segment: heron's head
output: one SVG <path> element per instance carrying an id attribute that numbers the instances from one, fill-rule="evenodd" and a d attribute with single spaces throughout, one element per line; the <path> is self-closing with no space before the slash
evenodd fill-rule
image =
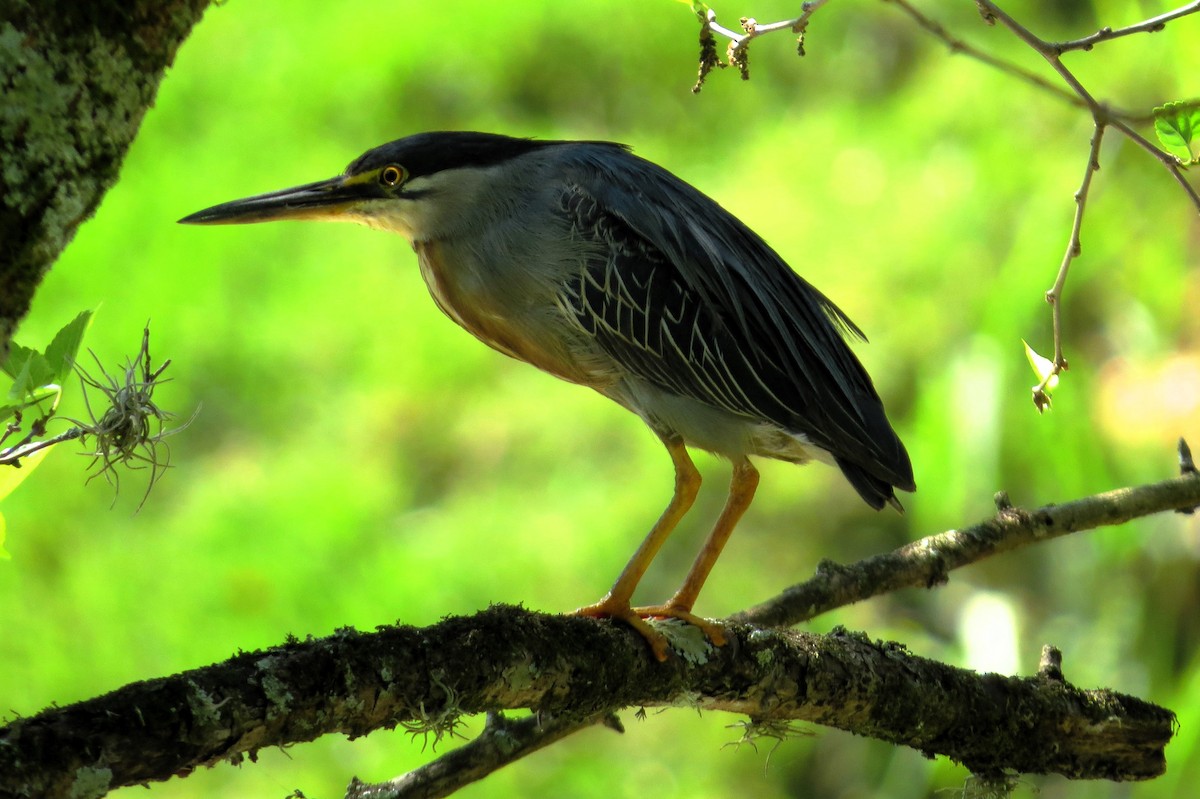
<path id="1" fill-rule="evenodd" d="M 555 143 L 473 132 L 430 132 L 413 135 L 372 149 L 354 161 L 337 177 L 216 205 L 178 220 L 186 224 L 240 224 L 292 219 L 354 222 L 398 233 L 412 241 L 426 236 L 434 219 L 457 210 L 488 189 L 487 177 L 493 169 L 533 150 Z"/>

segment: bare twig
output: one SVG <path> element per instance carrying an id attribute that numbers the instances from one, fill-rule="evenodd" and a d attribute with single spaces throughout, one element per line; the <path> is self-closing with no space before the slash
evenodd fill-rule
<path id="1" fill-rule="evenodd" d="M 0 434 L 0 446 L 3 446 L 7 440 L 15 434 L 21 431 L 22 427 L 22 410 L 16 410 L 13 414 L 13 421 L 6 424 L 3 434 Z"/>
<path id="2" fill-rule="evenodd" d="M 1050 504 L 1030 511 L 1012 506 L 1003 494 L 997 495 L 997 515 L 967 528 L 952 530 L 914 541 L 888 553 L 880 554 L 846 566 L 823 561 L 813 578 L 784 590 L 779 595 L 732 617 L 736 621 L 766 627 L 791 626 L 831 610 L 903 588 L 936 586 L 947 581 L 949 572 L 991 556 L 1070 534 L 1105 526 L 1122 524 L 1132 519 L 1163 512 L 1194 507 L 1200 503 L 1200 475 L 1188 474 L 1166 481 L 1099 494 L 1060 504 Z"/>
<path id="3" fill-rule="evenodd" d="M 789 30 L 799 35 L 805 31 L 812 16 L 817 10 L 826 4 L 829 0 L 809 0 L 801 5 L 802 13 L 794 19 L 762 24 L 751 18 L 744 18 L 741 23 L 744 32 L 740 34 L 718 24 L 716 12 L 710 9 L 707 14 L 708 26 L 713 32 L 728 38 L 733 42 L 735 48 L 744 50 L 756 37 L 784 30 Z"/>
<path id="4" fill-rule="evenodd" d="M 792 21 L 791 29 L 793 33 L 797 35 L 797 53 L 801 56 L 805 55 L 804 41 L 810 19 L 815 12 L 828 1 L 826 0 L 811 0 L 802 4 L 802 11 L 801 15 Z"/>
<path id="5" fill-rule="evenodd" d="M 1111 125 L 1152 156 L 1168 170 L 1185 191 L 1193 205 L 1200 211 L 1200 194 L 1188 183 L 1180 168 L 1183 164 L 1180 159 L 1156 146 L 1129 126 L 1125 117 L 1115 113 L 1112 108 L 1098 102 L 1071 71 L 1062 63 L 1057 45 L 1039 38 L 1001 9 L 991 0 L 976 0 L 978 4 L 988 17 L 1000 21 L 1022 41 L 1046 60 L 1091 112 L 1096 126 Z M 1184 12 L 1189 14 L 1200 9 L 1200 3 L 1185 8 Z M 1130 25 L 1131 32 L 1139 32 L 1148 28 Z M 1161 22 L 1156 29 L 1161 29 Z M 1174 18 L 1183 14 L 1176 14 Z"/>
<path id="6" fill-rule="evenodd" d="M 52 445 L 79 436 L 61 435 L 50 441 L 39 441 L 46 433 L 47 424 L 54 415 L 56 410 L 43 408 L 41 404 L 50 398 L 44 397 L 31 402 L 24 409 L 13 411 L 13 421 L 5 425 L 4 433 L 0 438 L 0 446 L 13 436 L 21 432 L 25 415 L 24 410 L 35 407 L 41 412 L 30 424 L 28 432 L 18 442 L 3 447 L 0 451 L 0 465 L 21 468 L 22 459 Z"/>
<path id="7" fill-rule="evenodd" d="M 534 715 L 514 720 L 494 711 L 488 714 L 484 731 L 472 741 L 439 758 L 400 777 L 383 783 L 369 784 L 353 779 L 345 794 L 345 799 L 430 799 L 447 795 L 537 751 L 581 730 L 600 724 L 611 726 L 616 717 L 607 711 L 578 717 L 571 715 L 553 718 Z"/>
<path id="8" fill-rule="evenodd" d="M 1200 196 L 1181 173 L 1182 162 L 1175 156 L 1157 147 L 1135 131 L 1124 121 L 1115 117 L 1111 109 L 1096 100 L 1060 58 L 1062 53 L 1074 49 L 1087 49 L 1091 45 L 1066 46 L 1041 39 L 1003 10 L 992 0 L 975 0 L 988 24 L 1000 23 L 1025 44 L 1044 58 L 1068 87 L 1090 111 L 1095 124 L 1083 183 L 1075 195 L 1076 210 L 1067 248 L 1053 287 L 1045 295 L 1047 302 L 1051 304 L 1054 347 L 1053 367 L 1033 389 L 1033 402 L 1040 412 L 1050 403 L 1046 388 L 1068 366 L 1063 354 L 1061 318 L 1062 297 L 1070 262 L 1080 254 L 1080 236 L 1086 201 L 1094 172 L 1099 169 L 1099 149 L 1105 128 L 1110 125 L 1123 134 L 1162 164 L 1181 186 L 1196 209 L 1200 212 Z M 1159 30 L 1170 20 L 1200 10 L 1200 3 L 1193 3 L 1178 10 L 1117 31 L 1105 28 L 1099 33 L 1075 42 L 1100 41 L 1122 35 Z"/>
<path id="9" fill-rule="evenodd" d="M 897 6 L 920 27 L 942 41 L 955 53 L 960 53 L 1020 79 L 1077 107 L 1086 108 L 1088 104 L 1075 93 L 1064 89 L 1023 66 L 991 54 L 954 35 L 943 25 L 917 8 L 908 0 L 882 0 Z M 755 38 L 787 29 L 798 35 L 797 47 L 800 55 L 804 55 L 804 36 L 811 15 L 829 0 L 802 4 L 802 14 L 794 19 L 762 24 L 751 18 L 743 18 L 740 33 L 718 23 L 716 12 L 710 9 L 702 21 L 702 40 L 712 45 L 712 36 L 716 34 L 729 40 L 728 55 L 732 65 L 744 59 L 746 50 Z M 1106 27 L 1088 36 L 1073 40 L 1052 43 L 1039 40 L 1047 51 L 1058 55 L 1075 50 L 1089 50 L 1098 43 L 1139 33 L 1150 33 L 1162 30 L 1167 23 L 1200 10 L 1200 0 L 1172 11 L 1119 29 Z M 1108 113 L 1112 119 L 1135 123 L 1145 123 L 1153 120 L 1153 114 L 1108 107 Z M 715 66 L 727 66 L 718 60 L 714 64 L 715 50 L 713 45 L 707 67 L 702 53 L 701 77 L 693 91 L 698 91 L 707 73 Z"/>
<path id="10" fill-rule="evenodd" d="M 45 440 L 34 440 L 35 436 L 32 432 L 17 444 L 0 451 L 0 465 L 19 467 L 21 460 L 39 451 L 50 447 L 56 444 L 76 439 L 85 435 L 85 431 L 78 427 L 73 427 L 62 433 Z"/>
<path id="11" fill-rule="evenodd" d="M 702 19 L 700 68 L 698 80 L 691 91 L 698 93 L 712 67 L 727 65 L 717 59 L 713 34 L 729 39 L 727 50 L 727 64 L 738 68 L 743 79 L 749 79 L 749 46 L 755 38 L 787 29 L 797 36 L 797 54 L 805 55 L 804 39 L 810 19 L 815 12 L 830 0 L 808 0 L 801 5 L 801 14 L 793 19 L 763 24 L 752 18 L 740 19 L 741 34 L 719 24 L 715 10 L 709 9 Z"/>
<path id="12" fill-rule="evenodd" d="M 1141 33 L 1151 33 L 1163 30 L 1167 22 L 1200 11 L 1200 0 L 1138 23 L 1117 29 L 1105 27 L 1090 35 L 1078 39 L 1051 44 L 1052 48 L 1059 54 L 1074 50 L 1091 50 L 1096 44 L 1126 36 Z"/>
<path id="13" fill-rule="evenodd" d="M 1085 173 L 1079 189 L 1075 194 L 1076 207 L 1068 243 L 1054 284 L 1045 294 L 1046 302 L 1052 306 L 1052 319 L 1054 350 L 1053 365 L 1039 384 L 1033 387 L 1032 391 L 1034 404 L 1040 412 L 1050 405 L 1050 397 L 1047 388 L 1061 372 L 1069 368 L 1063 352 L 1061 318 L 1061 299 L 1071 263 L 1082 251 L 1080 237 L 1086 202 L 1093 176 L 1100 168 L 1099 156 L 1105 125 L 1097 120 L 1092 136 Z"/>
<path id="14" fill-rule="evenodd" d="M 1189 183 L 1182 170 L 1184 162 L 1174 155 L 1159 148 L 1128 125 L 1124 120 L 1114 117 L 1110 114 L 1109 123 L 1112 127 L 1116 128 L 1139 147 L 1157 159 L 1160 163 L 1172 176 L 1188 196 L 1188 198 L 1200 213 L 1200 193 Z"/>
<path id="15" fill-rule="evenodd" d="M 922 29 L 944 42 L 953 53 L 959 53 L 1018 78 L 1041 90 L 1054 95 L 1063 101 L 1081 108 L 1085 107 L 1084 102 L 1075 95 L 1034 72 L 1015 63 L 995 56 L 950 33 L 941 23 L 933 19 L 906 0 L 882 0 L 898 7 L 913 20 Z"/>

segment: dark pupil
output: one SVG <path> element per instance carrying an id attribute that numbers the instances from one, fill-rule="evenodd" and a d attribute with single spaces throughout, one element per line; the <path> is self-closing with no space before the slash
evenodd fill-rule
<path id="1" fill-rule="evenodd" d="M 384 170 L 383 174 L 384 182 L 390 185 L 398 182 L 400 175 L 399 170 L 394 167 L 389 167 Z"/>

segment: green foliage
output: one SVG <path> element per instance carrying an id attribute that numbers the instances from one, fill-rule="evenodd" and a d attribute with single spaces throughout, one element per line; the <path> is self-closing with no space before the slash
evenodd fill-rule
<path id="1" fill-rule="evenodd" d="M 13 342 L 10 346 L 8 357 L 0 367 L 13 381 L 7 394 L 8 403 L 0 407 L 0 422 L 30 408 L 38 408 L 44 417 L 52 415 L 57 408 L 63 391 L 63 385 L 71 375 L 76 356 L 92 317 L 92 311 L 84 311 L 58 331 L 44 353 Z"/>
<path id="2" fill-rule="evenodd" d="M 23 455 L 23 447 L 44 438 L 46 422 L 56 413 L 63 391 L 63 387 L 72 373 L 75 359 L 92 316 L 92 311 L 84 311 L 58 331 L 44 353 L 10 342 L 9 356 L 0 367 L 12 380 L 7 404 L 0 406 L 0 423 L 10 419 L 0 441 L 0 455 L 10 458 L 12 462 L 0 464 L 0 501 L 6 497 L 30 476 L 48 453 L 48 449 L 39 449 Z M 8 554 L 3 548 L 6 524 L 0 515 L 0 558 L 6 558 Z M 23 431 L 25 436 L 17 439 L 19 443 L 5 449 L 3 445 Z"/>
<path id="3" fill-rule="evenodd" d="M 34 403 L 51 396 L 57 397 L 60 389 L 54 382 L 54 371 L 43 354 L 14 343 L 10 347 L 10 354 L 3 366 L 4 371 L 14 380 L 7 396 L 18 403 L 0 409 L 5 418 Z"/>
<path id="4" fill-rule="evenodd" d="M 1168 150 L 1185 162 L 1194 162 L 1198 156 L 1195 144 L 1200 130 L 1200 101 L 1172 102 L 1154 109 L 1155 130 L 1160 142 Z"/>
<path id="5" fill-rule="evenodd" d="M 63 392 L 63 385 L 72 372 L 74 362 L 92 315 L 90 311 L 84 311 L 58 331 L 44 353 L 12 342 L 9 348 L 9 355 L 0 368 L 13 381 L 7 395 L 9 401 L 0 407 L 0 423 L 17 417 L 16 421 L 8 422 L 6 432 L 0 440 L 0 454 L 9 454 L 1 447 L 7 440 L 22 430 L 22 421 L 29 434 L 22 442 L 27 442 L 41 437 L 46 422 L 56 411 Z M 33 473 L 49 451 L 44 449 L 22 457 L 11 464 L 0 464 L 0 502 L 4 499 Z M 9 559 L 10 555 L 4 547 L 8 523 L 0 513 L 0 559 Z M 34 418 L 25 419 L 26 414 Z"/>
<path id="6" fill-rule="evenodd" d="M 59 331 L 45 351 L 44 358 L 54 377 L 59 383 L 65 382 L 70 375 L 85 334 L 92 320 L 92 311 L 84 311 Z"/>

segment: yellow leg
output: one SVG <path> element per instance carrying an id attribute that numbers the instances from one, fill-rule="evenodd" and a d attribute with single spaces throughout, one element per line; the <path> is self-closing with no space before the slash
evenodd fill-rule
<path id="1" fill-rule="evenodd" d="M 641 607 L 632 610 L 641 617 L 656 616 L 678 618 L 700 627 L 715 645 L 720 646 L 726 641 L 720 625 L 693 615 L 691 611 L 699 593 L 736 525 L 753 500 L 759 481 L 759 473 L 745 457 L 734 462 L 728 499 L 721 514 L 683 583 L 671 599 L 659 606 Z"/>
<path id="2" fill-rule="evenodd" d="M 701 477 L 689 456 L 682 440 L 663 438 L 664 443 L 675 466 L 675 485 L 673 497 L 661 516 L 628 563 L 608 593 L 597 603 L 577 609 L 575 614 L 593 617 L 618 619 L 634 627 L 648 642 L 657 658 L 661 661 L 667 658 L 668 645 L 662 634 L 654 630 L 631 606 L 631 597 L 649 565 L 680 520 L 692 506 L 700 487 Z"/>

